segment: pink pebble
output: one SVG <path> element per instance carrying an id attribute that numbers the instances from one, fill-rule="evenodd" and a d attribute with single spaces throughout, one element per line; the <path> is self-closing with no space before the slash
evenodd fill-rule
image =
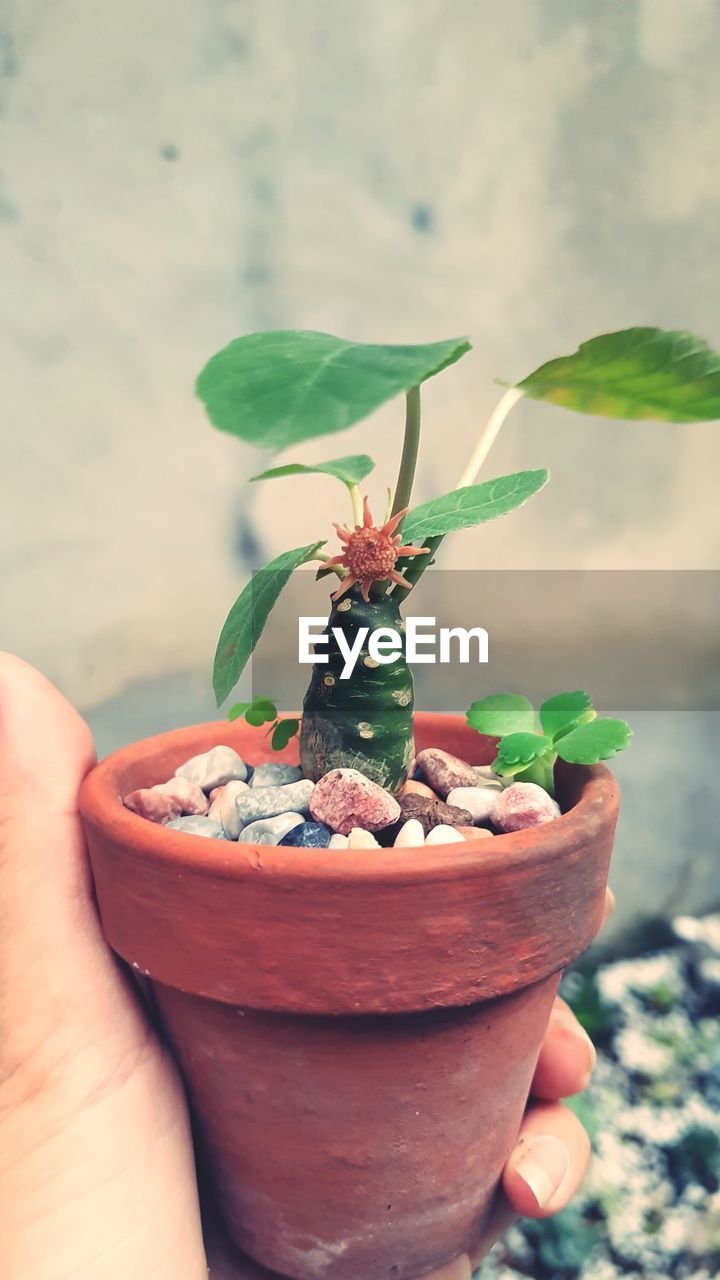
<path id="1" fill-rule="evenodd" d="M 217 786 L 213 788 L 209 791 L 208 798 L 211 804 L 222 793 L 226 784 L 222 784 L 224 785 Z"/>
<path id="2" fill-rule="evenodd" d="M 209 800 L 200 786 L 182 777 L 176 776 L 165 783 L 156 785 L 153 790 L 174 799 L 181 807 L 182 816 L 201 815 L 208 814 Z"/>
<path id="3" fill-rule="evenodd" d="M 455 829 L 461 833 L 466 839 L 487 838 L 493 838 L 493 833 L 486 829 L 472 826 L 457 826 Z"/>
<path id="4" fill-rule="evenodd" d="M 549 822 L 561 815 L 559 806 L 542 787 L 536 784 L 516 782 L 499 794 L 491 816 L 492 823 L 503 833 L 514 832 Z"/>
<path id="5" fill-rule="evenodd" d="M 450 791 L 459 787 L 469 787 L 477 785 L 477 775 L 474 767 L 456 756 L 437 748 L 427 748 L 420 751 L 416 758 L 416 764 L 427 781 L 444 800 Z"/>
<path id="6" fill-rule="evenodd" d="M 437 799 L 436 793 L 429 786 L 424 783 L 410 779 L 406 782 L 399 793 L 400 795 L 417 794 L 432 799 Z"/>
<path id="7" fill-rule="evenodd" d="M 329 826 L 336 833 L 347 835 L 355 828 L 361 828 L 366 831 L 376 831 L 391 825 L 400 818 L 400 806 L 392 795 L 357 770 L 346 768 L 337 768 L 324 775 L 315 786 L 309 805 L 312 818 Z"/>
<path id="8" fill-rule="evenodd" d="M 164 825 L 183 815 L 180 803 L 170 795 L 164 794 L 155 788 L 141 788 L 130 793 L 123 798 L 123 804 L 129 809 L 140 816 L 154 823 Z"/>

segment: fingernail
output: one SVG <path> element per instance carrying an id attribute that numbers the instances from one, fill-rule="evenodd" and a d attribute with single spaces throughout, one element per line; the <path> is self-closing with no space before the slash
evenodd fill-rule
<path id="1" fill-rule="evenodd" d="M 552 1136 L 540 1136 L 529 1141 L 515 1167 L 515 1172 L 529 1187 L 540 1208 L 544 1208 L 548 1206 L 560 1187 L 568 1171 L 569 1165 L 569 1152 L 560 1140 Z"/>

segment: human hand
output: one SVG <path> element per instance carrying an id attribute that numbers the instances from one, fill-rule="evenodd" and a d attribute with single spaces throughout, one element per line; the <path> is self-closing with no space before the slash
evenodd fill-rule
<path id="1" fill-rule="evenodd" d="M 80 717 L 44 678 L 16 657 L 0 654 L 0 1275 L 11 1280 L 207 1280 L 209 1259 L 211 1280 L 260 1280 L 270 1274 L 239 1258 L 207 1220 L 205 1244 L 186 1102 L 177 1071 L 143 1008 L 137 990 L 104 942 L 97 916 L 76 801 L 79 783 L 95 759 L 90 732 Z M 557 1100 L 583 1089 L 593 1068 L 594 1050 L 565 1004 L 557 1000 L 535 1073 L 532 1102 L 503 1176 L 503 1194 L 477 1257 L 484 1253 L 517 1213 L 545 1217 L 564 1207 L 582 1181 L 589 1154 L 588 1139 L 574 1115 Z M 471 1259 L 463 1256 L 426 1280 L 467 1280 Z"/>

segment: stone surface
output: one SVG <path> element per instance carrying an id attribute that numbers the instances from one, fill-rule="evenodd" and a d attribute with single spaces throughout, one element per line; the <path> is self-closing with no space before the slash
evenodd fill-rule
<path id="1" fill-rule="evenodd" d="M 444 799 L 452 789 L 462 787 L 474 787 L 477 783 L 477 775 L 475 767 L 455 756 L 438 748 L 426 748 L 418 753 L 416 759 L 417 768 L 421 771 L 424 780 Z"/>
<path id="2" fill-rule="evenodd" d="M 503 834 L 521 830 L 551 821 L 560 815 L 560 808 L 544 789 L 537 784 L 517 782 L 505 789 L 497 798 L 492 814 L 492 822 Z"/>
<path id="3" fill-rule="evenodd" d="M 174 777 L 165 783 L 159 784 L 153 789 L 161 794 L 166 795 L 177 801 L 184 816 L 207 814 L 209 807 L 209 801 L 202 788 L 188 779 L 180 777 Z"/>
<path id="4" fill-rule="evenodd" d="M 325 823 L 339 834 L 349 834 L 353 828 L 358 827 L 368 831 L 375 831 L 389 826 L 400 817 L 400 804 L 391 794 L 367 778 L 359 770 L 340 768 L 331 771 L 318 781 L 310 802 L 310 811 L 314 819 Z"/>
<path id="5" fill-rule="evenodd" d="M 431 830 L 436 826 L 442 824 L 451 826 L 464 825 L 472 825 L 472 816 L 468 810 L 449 805 L 437 799 L 432 799 L 422 796 L 411 794 L 399 797 L 399 805 L 401 812 L 401 821 L 405 822 L 411 819 L 417 819 L 421 824 L 426 835 Z"/>
<path id="6" fill-rule="evenodd" d="M 498 798 L 500 789 L 493 787 L 472 786 L 455 788 L 448 793 L 447 800 L 448 804 L 468 811 L 471 815 L 473 823 L 488 823 Z"/>
<path id="7" fill-rule="evenodd" d="M 303 772 L 300 767 L 283 763 L 267 763 L 256 766 L 250 782 L 252 788 L 288 785 L 303 779 Z"/>
<path id="8" fill-rule="evenodd" d="M 430 799 L 437 799 L 436 793 L 426 783 L 413 779 L 409 779 L 404 785 L 398 795 L 408 795 L 412 794 L 424 796 Z"/>
<path id="9" fill-rule="evenodd" d="M 394 840 L 394 847 L 422 847 L 425 842 L 425 833 L 421 822 L 415 818 L 411 818 L 404 823 L 400 828 Z"/>
<path id="10" fill-rule="evenodd" d="M 328 847 L 334 849 L 348 849 L 348 837 L 335 832 L 331 837 Z"/>
<path id="11" fill-rule="evenodd" d="M 325 824 L 314 822 L 305 822 L 295 826 L 279 841 L 279 845 L 294 847 L 325 848 L 329 846 L 332 833 Z"/>
<path id="12" fill-rule="evenodd" d="M 158 824 L 165 825 L 182 816 L 182 808 L 178 800 L 154 788 L 141 788 L 127 794 L 123 799 L 123 803 L 126 807 L 140 816 Z"/>
<path id="13" fill-rule="evenodd" d="M 464 841 L 463 835 L 453 827 L 443 824 L 439 824 L 432 829 L 428 834 L 425 841 L 426 845 L 436 845 L 460 842 Z"/>
<path id="14" fill-rule="evenodd" d="M 192 835 L 200 836 L 205 838 L 225 840 L 227 838 L 221 824 L 203 815 L 190 815 L 175 819 L 167 824 L 168 829 L 185 832 Z"/>
<path id="15" fill-rule="evenodd" d="M 378 842 L 370 831 L 357 827 L 353 827 L 350 831 L 347 837 L 348 843 L 347 847 L 352 849 L 365 848 L 371 848 L 373 849 L 381 847 Z"/>
<path id="16" fill-rule="evenodd" d="M 210 818 L 221 823 L 228 839 L 234 840 L 238 838 L 241 827 L 240 821 L 237 813 L 236 800 L 241 793 L 248 790 L 248 783 L 239 780 L 235 780 L 215 789 L 211 793 L 214 797 L 208 812 Z"/>
<path id="17" fill-rule="evenodd" d="M 483 827 L 468 826 L 460 825 L 454 828 L 467 839 L 486 838 L 493 838 L 495 833 Z"/>
<path id="18" fill-rule="evenodd" d="M 296 812 L 284 812 L 275 816 L 256 820 L 250 823 L 241 830 L 239 841 L 244 844 L 278 845 L 283 838 L 290 831 L 304 822 L 303 815 Z"/>
<path id="19" fill-rule="evenodd" d="M 281 787 L 249 788 L 236 796 L 236 807 L 238 820 L 243 827 L 252 822 L 261 818 L 268 818 L 292 811 L 306 815 L 315 787 L 311 780 L 304 779 L 300 781 Z"/>
<path id="20" fill-rule="evenodd" d="M 209 751 L 191 758 L 176 770 L 176 776 L 185 778 L 195 783 L 207 792 L 232 780 L 246 781 L 247 773 L 246 765 L 234 749 L 226 745 L 218 745 Z"/>

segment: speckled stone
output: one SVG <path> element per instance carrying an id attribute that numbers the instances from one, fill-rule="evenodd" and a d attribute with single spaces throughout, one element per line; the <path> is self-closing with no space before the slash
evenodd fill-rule
<path id="1" fill-rule="evenodd" d="M 208 816 L 198 815 L 191 815 L 175 819 L 167 824 L 168 829 L 185 832 L 185 833 L 212 839 L 225 840 L 226 837 L 221 824 L 212 820 Z"/>
<path id="2" fill-rule="evenodd" d="M 490 823 L 492 813 L 500 792 L 498 787 L 458 787 L 450 791 L 447 797 L 447 804 L 467 810 L 472 816 L 473 823 Z"/>
<path id="3" fill-rule="evenodd" d="M 303 779 L 303 772 L 300 767 L 282 763 L 267 763 L 256 766 L 250 784 L 252 788 L 290 785 Z"/>
<path id="4" fill-rule="evenodd" d="M 397 821 L 400 816 L 400 806 L 395 797 L 357 770 L 348 768 L 337 768 L 328 772 L 317 783 L 310 804 L 310 811 L 313 818 L 328 825 L 335 832 L 348 835 L 353 828 L 361 828 L 367 831 L 379 830 Z"/>
<path id="5" fill-rule="evenodd" d="M 262 818 L 269 818 L 291 812 L 306 815 L 315 787 L 312 781 L 304 779 L 286 786 L 257 788 L 250 787 L 237 795 L 236 801 L 237 817 L 242 827 Z"/>
<path id="6" fill-rule="evenodd" d="M 248 790 L 248 783 L 238 780 L 233 780 L 222 787 L 213 789 L 214 798 L 208 812 L 210 818 L 221 823 L 228 839 L 236 840 L 240 834 L 241 824 L 237 813 L 236 800 L 239 794 Z"/>
<path id="7" fill-rule="evenodd" d="M 502 833 L 509 833 L 549 822 L 561 815 L 559 806 L 542 787 L 536 784 L 516 782 L 498 795 L 492 814 L 492 822 Z"/>
<path id="8" fill-rule="evenodd" d="M 218 745 L 207 752 L 194 756 L 176 769 L 175 776 L 186 778 L 200 786 L 206 792 L 233 780 L 245 781 L 247 776 L 247 767 L 234 749 L 226 745 Z"/>
<path id="9" fill-rule="evenodd" d="M 303 815 L 296 812 L 285 812 L 275 816 L 254 821 L 243 828 L 240 834 L 239 843 L 274 846 L 279 844 L 283 838 L 293 829 L 304 823 Z"/>
<path id="10" fill-rule="evenodd" d="M 182 816 L 182 810 L 179 801 L 171 796 L 163 793 L 155 788 L 141 788 L 127 794 L 123 799 L 123 803 L 128 809 L 142 817 L 156 824 L 165 825 Z"/>
<path id="11" fill-rule="evenodd" d="M 467 810 L 453 806 L 448 805 L 437 799 L 432 799 L 422 796 L 411 794 L 399 797 L 399 805 L 401 812 L 401 821 L 405 822 L 411 819 L 417 819 L 420 823 L 426 836 L 436 826 L 441 824 L 450 826 L 467 825 L 472 825 L 472 816 Z"/>
<path id="12" fill-rule="evenodd" d="M 279 842 L 280 846 L 315 848 L 328 848 L 333 834 L 325 824 L 314 822 L 305 822 L 292 828 Z"/>
<path id="13" fill-rule="evenodd" d="M 438 748 L 427 748 L 417 753 L 416 766 L 421 771 L 423 779 L 444 799 L 452 789 L 460 787 L 470 787 L 477 784 L 477 775 L 475 767 L 455 756 Z"/>

